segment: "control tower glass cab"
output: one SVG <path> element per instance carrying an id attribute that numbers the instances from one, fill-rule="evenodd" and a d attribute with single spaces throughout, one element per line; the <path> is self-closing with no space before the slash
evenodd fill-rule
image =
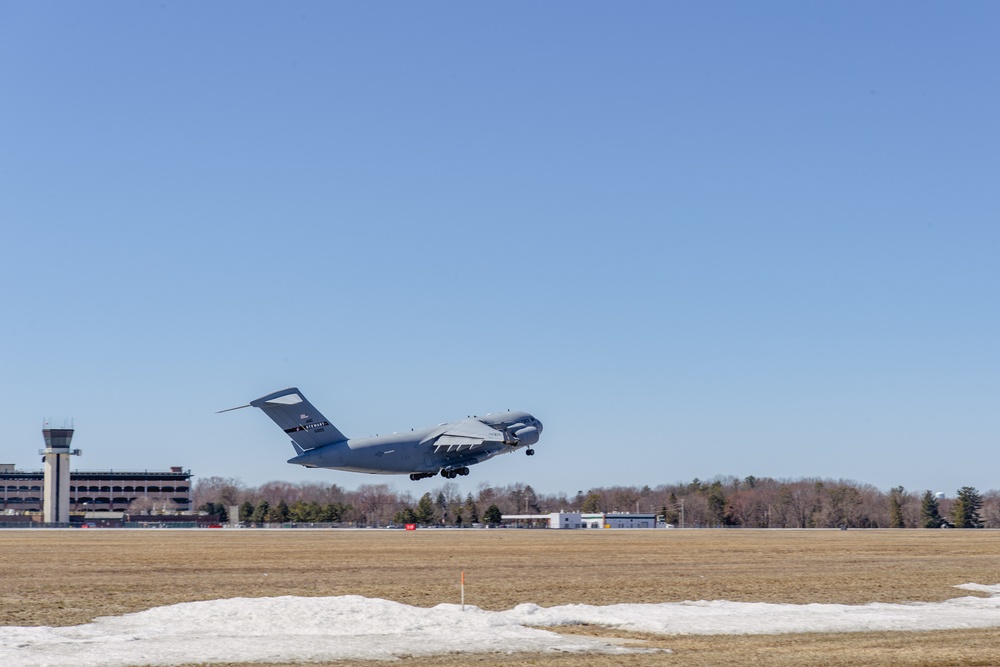
<path id="1" fill-rule="evenodd" d="M 59 429 L 43 428 L 43 434 L 46 446 L 46 449 L 69 449 L 74 433 L 74 429 L 65 428 Z"/>

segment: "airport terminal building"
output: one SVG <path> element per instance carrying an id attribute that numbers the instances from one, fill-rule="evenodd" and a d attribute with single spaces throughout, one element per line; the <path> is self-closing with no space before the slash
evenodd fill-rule
<path id="1" fill-rule="evenodd" d="M 69 504 L 71 512 L 106 511 L 124 511 L 134 502 L 144 498 L 151 506 L 175 512 L 191 511 L 192 496 L 191 489 L 192 472 L 181 467 L 172 467 L 165 471 L 69 471 Z M 17 470 L 13 464 L 0 464 L 0 511 L 7 513 L 38 512 L 44 510 L 44 470 L 28 471 Z"/>

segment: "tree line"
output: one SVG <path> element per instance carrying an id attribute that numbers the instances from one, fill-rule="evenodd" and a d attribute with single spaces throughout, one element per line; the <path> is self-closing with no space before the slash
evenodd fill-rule
<path id="1" fill-rule="evenodd" d="M 455 482 L 446 482 L 416 497 L 410 490 L 398 491 L 386 484 L 364 484 L 353 490 L 319 482 L 269 482 L 253 488 L 236 479 L 217 477 L 198 478 L 193 489 L 194 507 L 228 521 L 229 507 L 239 506 L 239 521 L 250 523 L 323 523 L 369 526 L 409 523 L 456 526 L 499 522 L 501 514 L 542 514 L 559 511 L 651 513 L 678 527 L 812 528 L 902 528 L 979 527 L 1000 528 L 1000 491 L 981 493 L 973 487 L 961 487 L 952 498 L 940 498 L 930 491 L 911 492 L 899 486 L 884 492 L 870 485 L 848 480 L 818 479 L 781 480 L 770 478 L 720 476 L 712 479 L 642 487 L 626 486 L 598 487 L 569 496 L 565 493 L 546 494 L 520 483 L 498 486 L 482 483 L 474 493 L 462 494 Z"/>

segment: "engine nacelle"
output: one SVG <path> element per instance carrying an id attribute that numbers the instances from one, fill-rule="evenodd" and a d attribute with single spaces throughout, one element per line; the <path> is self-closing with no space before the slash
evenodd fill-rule
<path id="1" fill-rule="evenodd" d="M 516 431 L 514 434 L 520 445 L 524 445 L 531 446 L 538 442 L 540 434 L 537 428 L 533 426 L 529 427 L 526 427 Z"/>

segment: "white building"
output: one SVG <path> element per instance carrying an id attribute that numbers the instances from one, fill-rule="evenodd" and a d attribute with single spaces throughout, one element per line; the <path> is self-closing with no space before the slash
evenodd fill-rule
<path id="1" fill-rule="evenodd" d="M 558 529 L 574 529 L 584 527 L 580 513 L 568 512 L 557 512 L 548 514 L 532 514 L 502 515 L 502 520 L 504 524 L 522 527 L 544 527 Z"/>
<path id="2" fill-rule="evenodd" d="M 558 512 L 550 514 L 550 528 L 571 529 L 582 528 L 583 526 L 581 513 L 577 512 Z"/>
<path id="3" fill-rule="evenodd" d="M 657 518 L 655 514 L 621 513 L 594 513 L 592 514 L 580 514 L 581 520 L 586 528 L 657 528 Z"/>
<path id="4" fill-rule="evenodd" d="M 532 514 L 502 515 L 503 524 L 521 527 L 546 527 L 556 529 L 602 528 L 657 528 L 657 518 L 655 514 L 609 513 L 596 513 L 584 514 L 577 512 L 556 512 L 548 514 Z"/>

